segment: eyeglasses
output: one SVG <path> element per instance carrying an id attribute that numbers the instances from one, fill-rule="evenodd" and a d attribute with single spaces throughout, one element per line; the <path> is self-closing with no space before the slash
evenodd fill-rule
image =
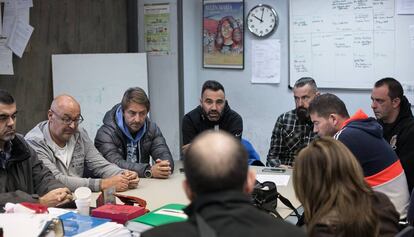
<path id="1" fill-rule="evenodd" d="M 83 115 L 79 115 L 79 118 L 75 119 L 72 119 L 66 116 L 63 117 L 57 114 L 55 111 L 51 110 L 50 110 L 52 113 L 56 115 L 56 117 L 58 117 L 63 123 L 63 124 L 67 125 L 71 125 L 72 123 L 72 122 L 76 125 L 81 124 L 84 120 L 82 116 Z"/>
<path id="2" fill-rule="evenodd" d="M 4 122 L 9 121 L 10 117 L 14 122 L 15 118 L 16 120 L 17 112 L 13 113 L 12 115 L 4 114 L 0 114 L 0 122 Z"/>

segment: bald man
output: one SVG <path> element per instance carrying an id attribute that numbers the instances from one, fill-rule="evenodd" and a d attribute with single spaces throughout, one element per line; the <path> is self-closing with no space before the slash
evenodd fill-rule
<path id="1" fill-rule="evenodd" d="M 72 97 L 68 95 L 60 95 L 54 99 L 48 112 L 48 120 L 41 122 L 26 134 L 25 138 L 36 152 L 40 160 L 51 170 L 55 177 L 73 191 L 79 187 L 88 187 L 93 191 L 98 191 L 112 187 L 116 187 L 116 191 L 124 191 L 130 188 L 136 188 L 138 184 L 139 179 L 136 172 L 121 169 L 116 165 L 109 162 L 99 153 L 83 128 L 78 126 L 83 120 L 79 103 Z M 91 177 L 84 177 L 84 173 L 91 173 Z"/>
<path id="2" fill-rule="evenodd" d="M 249 196 L 255 185 L 255 172 L 248 169 L 248 155 L 241 143 L 232 136 L 224 132 L 208 131 L 198 136 L 191 144 L 188 149 L 184 161 L 185 174 L 186 178 L 183 183 L 184 190 L 191 203 L 184 211 L 189 217 L 187 221 L 160 226 L 143 233 L 142 237 L 171 236 L 200 236 L 200 232 L 206 236 L 255 236 L 267 237 L 274 236 L 306 236 L 303 232 L 296 227 L 259 210 L 251 204 Z"/>

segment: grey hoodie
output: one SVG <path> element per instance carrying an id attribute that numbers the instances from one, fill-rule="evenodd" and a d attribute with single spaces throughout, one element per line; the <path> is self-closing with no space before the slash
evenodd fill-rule
<path id="1" fill-rule="evenodd" d="M 26 134 L 25 139 L 37 153 L 38 157 L 52 172 L 55 177 L 72 191 L 79 187 L 89 187 L 93 192 L 100 191 L 101 178 L 83 178 L 85 168 L 92 173 L 94 177 L 107 178 L 121 173 L 123 170 L 114 164 L 109 162 L 96 150 L 85 129 L 79 127 L 78 132 L 74 134 L 75 142 L 75 146 L 72 157 L 68 167 L 58 158 L 55 155 L 54 145 L 49 132 L 48 121 L 43 121 L 37 125 L 30 131 Z"/>

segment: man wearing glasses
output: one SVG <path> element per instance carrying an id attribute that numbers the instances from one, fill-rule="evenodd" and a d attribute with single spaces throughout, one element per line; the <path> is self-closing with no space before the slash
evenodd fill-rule
<path id="1" fill-rule="evenodd" d="M 277 166 L 281 164 L 292 166 L 294 162 L 294 158 L 299 150 L 309 144 L 316 135 L 313 131 L 313 125 L 308 112 L 309 103 L 319 94 L 315 81 L 309 77 L 303 77 L 296 81 L 293 89 L 295 104 L 296 108 L 279 116 L 275 124 L 272 134 L 270 147 L 267 158 L 268 165 L 273 166 Z"/>
<path id="2" fill-rule="evenodd" d="M 88 187 L 93 191 L 98 191 L 112 187 L 116 187 L 116 191 L 124 191 L 130 188 L 135 188 L 138 184 L 139 179 L 136 172 L 124 170 L 109 162 L 99 153 L 83 128 L 77 127 L 83 120 L 79 103 L 72 97 L 68 95 L 60 95 L 54 99 L 48 112 L 48 120 L 41 122 L 32 129 L 25 137 L 28 142 L 35 150 L 42 161 L 52 172 L 56 178 L 72 190 L 83 186 Z M 84 177 L 85 173 L 90 173 L 92 177 Z"/>
<path id="3" fill-rule="evenodd" d="M 15 100 L 8 92 L 0 89 L 0 206 L 4 206 L 8 202 L 16 203 L 21 202 L 31 202 L 43 204 L 49 206 L 55 206 L 70 201 L 72 198 L 71 192 L 63 184 L 56 180 L 52 174 L 37 157 L 36 154 L 24 140 L 22 136 L 16 133 L 16 118 L 17 112 Z"/>

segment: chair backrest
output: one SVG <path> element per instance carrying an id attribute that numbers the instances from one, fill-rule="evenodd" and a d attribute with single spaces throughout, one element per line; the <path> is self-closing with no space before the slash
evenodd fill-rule
<path id="1" fill-rule="evenodd" d="M 260 156 L 259 155 L 253 146 L 247 139 L 243 138 L 242 138 L 241 142 L 247 151 L 249 155 L 248 161 L 249 165 L 255 165 L 259 164 L 260 165 L 259 166 L 264 166 L 261 162 L 260 160 Z"/>
<path id="2" fill-rule="evenodd" d="M 412 226 L 408 226 L 402 230 L 396 235 L 394 236 L 397 237 L 413 237 L 414 235 L 414 227 Z"/>
<path id="3" fill-rule="evenodd" d="M 414 223 L 414 188 L 411 194 L 410 201 L 407 214 L 407 222 L 411 225 L 413 225 Z"/>

